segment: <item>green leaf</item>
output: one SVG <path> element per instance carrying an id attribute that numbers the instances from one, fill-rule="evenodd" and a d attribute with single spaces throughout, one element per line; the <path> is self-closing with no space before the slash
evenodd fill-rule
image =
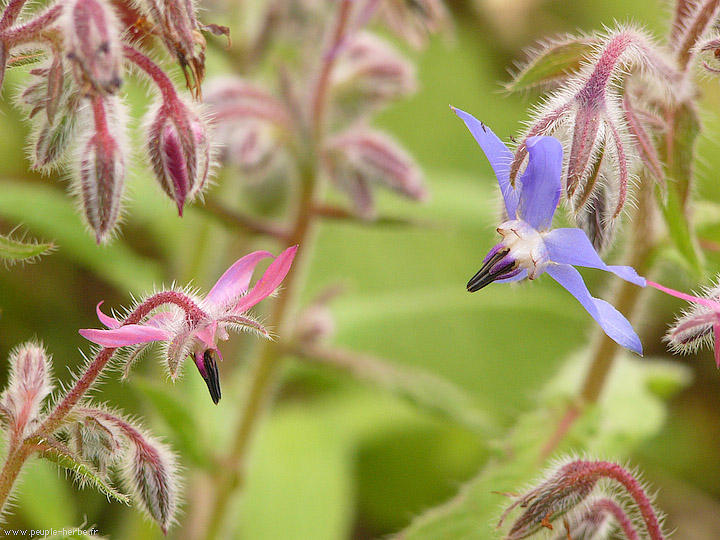
<path id="1" fill-rule="evenodd" d="M 184 458 L 189 458 L 197 467 L 205 468 L 213 463 L 208 458 L 207 449 L 203 444 L 203 437 L 197 436 L 200 432 L 196 418 L 185 395 L 171 385 L 159 385 L 151 380 L 138 377 L 133 377 L 133 384 L 153 406 L 155 410 L 167 424 L 173 434 L 173 447 L 180 451 Z"/>
<path id="2" fill-rule="evenodd" d="M 700 121 L 694 105 L 687 103 L 678 107 L 673 117 L 667 135 L 670 145 L 660 145 L 660 155 L 665 165 L 667 180 L 667 189 L 664 197 L 658 188 L 657 193 L 660 206 L 672 240 L 680 254 L 697 277 L 704 276 L 704 260 L 695 237 L 694 229 L 688 217 L 688 205 L 691 199 L 691 191 L 698 136 L 701 128 Z"/>
<path id="3" fill-rule="evenodd" d="M 130 504 L 130 499 L 125 495 L 119 492 L 104 479 L 92 468 L 79 460 L 68 451 L 64 451 L 60 446 L 53 446 L 44 451 L 40 456 L 45 459 L 63 468 L 73 472 L 80 483 L 87 483 L 108 497 L 126 504 Z"/>
<path id="4" fill-rule="evenodd" d="M 339 540 L 346 537 L 352 517 L 351 488 L 351 462 L 347 455 L 345 441 L 337 435 L 343 431 L 340 417 L 330 420 L 328 415 L 312 415 L 305 404 L 277 410 L 260 431 L 254 452 L 254 459 L 248 474 L 242 509 L 240 513 L 242 536 L 247 540 Z"/>
<path id="5" fill-rule="evenodd" d="M 513 92 L 531 89 L 536 87 L 551 84 L 566 77 L 570 73 L 579 71 L 585 58 L 593 52 L 594 46 L 598 44 L 599 40 L 595 38 L 583 37 L 570 37 L 565 41 L 557 41 L 548 43 L 542 46 L 541 50 L 534 53 L 534 57 L 514 76 L 512 81 L 506 85 L 506 89 Z"/>
<path id="6" fill-rule="evenodd" d="M 586 370 L 576 357 L 568 363 L 562 373 L 547 386 L 541 398 L 540 408 L 521 417 L 513 430 L 509 441 L 502 441 L 503 454 L 491 461 L 478 476 L 462 488 L 457 496 L 443 505 L 429 511 L 415 520 L 398 538 L 405 540 L 495 540 L 501 536 L 495 526 L 502 507 L 511 504 L 501 493 L 516 493 L 539 476 L 542 464 L 539 460 L 543 447 L 557 425 L 570 399 L 567 393 L 577 386 L 579 378 Z M 663 401 L 650 389 L 660 373 L 663 378 L 676 378 L 678 389 L 687 379 L 687 372 L 681 368 L 622 356 L 617 361 L 600 403 L 584 412 L 567 434 L 561 448 L 564 453 L 574 455 L 590 453 L 593 458 L 625 459 L 634 448 L 659 430 L 665 420 L 665 407 Z"/>
<path id="7" fill-rule="evenodd" d="M 19 261 L 30 261 L 53 250 L 55 246 L 51 243 L 39 243 L 33 240 L 29 241 L 14 240 L 8 235 L 0 235 L 0 258 L 4 259 L 9 263 L 13 263 Z"/>
<path id="8" fill-rule="evenodd" d="M 163 275 L 159 264 L 135 253 L 117 239 L 111 246 L 98 246 L 94 240 L 87 232 L 80 217 L 76 212 L 71 198 L 58 190 L 48 185 L 26 183 L 14 181 L 3 181 L 3 195 L 0 199 L 0 217 L 15 222 L 24 222 L 33 233 L 54 238 L 62 253 L 121 289 L 141 293 L 152 289 L 154 284 L 161 283 Z"/>

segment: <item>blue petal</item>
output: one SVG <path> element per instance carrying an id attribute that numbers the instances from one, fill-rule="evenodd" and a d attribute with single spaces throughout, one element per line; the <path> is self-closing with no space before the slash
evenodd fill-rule
<path id="1" fill-rule="evenodd" d="M 627 266 L 606 265 L 598 255 L 588 237 L 582 230 L 575 228 L 562 228 L 553 230 L 546 234 L 543 239 L 550 256 L 550 260 L 557 263 L 595 268 L 610 272 L 625 280 L 642 287 L 646 287 L 646 281 L 644 277 L 638 275 L 634 268 Z"/>
<path id="2" fill-rule="evenodd" d="M 551 264 L 546 269 L 547 273 L 574 296 L 600 325 L 606 334 L 620 345 L 642 356 L 642 346 L 640 340 L 628 320 L 609 303 L 591 296 L 579 272 L 571 266 L 566 264 Z"/>
<path id="3" fill-rule="evenodd" d="M 496 175 L 509 219 L 516 219 L 516 214 L 518 203 L 518 193 L 509 182 L 509 167 L 513 157 L 512 153 L 498 137 L 486 126 L 471 115 L 459 109 L 452 107 L 452 109 L 464 122 L 485 154 Z"/>
<path id="4" fill-rule="evenodd" d="M 561 193 L 562 151 L 562 145 L 558 140 L 552 137 L 532 137 L 527 140 L 526 144 L 529 155 L 527 167 L 520 180 L 519 192 L 518 216 L 537 230 L 549 230 Z"/>

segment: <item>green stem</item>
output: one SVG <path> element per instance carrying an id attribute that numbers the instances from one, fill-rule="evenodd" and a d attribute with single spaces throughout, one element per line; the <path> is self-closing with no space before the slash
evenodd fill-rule
<path id="1" fill-rule="evenodd" d="M 10 452 L 0 472 L 0 513 L 4 512 L 9 497 L 16 480 L 27 458 L 30 456 L 34 449 L 32 445 L 22 444 Z"/>

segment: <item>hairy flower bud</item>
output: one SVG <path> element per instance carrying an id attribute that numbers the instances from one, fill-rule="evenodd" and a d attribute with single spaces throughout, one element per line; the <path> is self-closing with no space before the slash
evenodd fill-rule
<path id="1" fill-rule="evenodd" d="M 391 29 L 414 47 L 419 48 L 425 45 L 429 35 L 443 30 L 449 26 L 449 18 L 446 10 L 441 0 L 386 0 L 380 2 L 379 11 L 382 18 Z"/>
<path id="2" fill-rule="evenodd" d="M 97 96 L 93 101 L 94 129 L 87 132 L 78 146 L 76 169 L 77 180 L 76 189 L 80 196 L 85 216 L 90 227 L 94 231 L 98 244 L 107 241 L 119 220 L 124 189 L 125 167 L 125 154 L 123 144 L 123 108 L 117 98 L 105 100 Z M 113 125 L 111 133 L 109 125 Z"/>
<path id="3" fill-rule="evenodd" d="M 377 183 L 411 199 L 419 201 L 425 200 L 428 195 L 419 170 L 410 156 L 391 138 L 380 132 L 361 129 L 345 131 L 331 139 L 325 148 L 324 155 L 331 176 L 339 188 L 347 192 L 360 215 L 371 218 L 374 213 L 374 203 L 370 187 L 373 183 Z"/>
<path id="4" fill-rule="evenodd" d="M 599 478 L 584 462 L 578 461 L 566 464 L 538 486 L 516 500 L 502 515 L 498 526 L 501 526 L 512 510 L 518 507 L 525 509 L 522 514 L 514 520 L 506 537 L 507 540 L 518 540 L 529 537 L 543 527 L 552 528 L 549 521 L 566 513 L 581 503 L 594 489 Z"/>
<path id="5" fill-rule="evenodd" d="M 417 84 L 413 65 L 385 41 L 369 33 L 364 32 L 355 35 L 343 50 L 332 76 L 333 91 L 336 104 L 348 115 L 354 116 L 362 112 L 369 112 L 382 106 L 393 100 L 409 95 L 416 90 Z"/>
<path id="6" fill-rule="evenodd" d="M 265 89 L 236 77 L 222 77 L 209 82 L 205 90 L 205 101 L 214 130 L 214 136 L 221 146 L 220 160 L 225 164 L 238 167 L 241 171 L 255 179 L 266 179 L 272 171 L 277 169 L 284 156 L 283 142 L 290 127 L 290 117 L 284 105 Z"/>
<path id="7" fill-rule="evenodd" d="M 576 64 L 583 67 L 552 80 L 559 87 L 539 109 L 516 153 L 511 166 L 510 178 L 513 184 L 527 155 L 525 144 L 528 138 L 539 135 L 555 134 L 569 146 L 566 163 L 565 188 L 572 208 L 577 214 L 590 200 L 609 199 L 614 201 L 608 222 L 616 218 L 622 210 L 627 199 L 632 168 L 641 156 L 645 158 L 651 171 L 657 176 L 659 171 L 659 161 L 649 142 L 649 137 L 628 99 L 629 96 L 651 103 L 677 103 L 690 93 L 687 82 L 669 60 L 665 60 L 665 53 L 642 32 L 632 28 L 621 27 L 589 42 L 587 37 L 577 38 L 578 49 L 593 51 L 577 60 Z M 520 86 L 527 85 L 530 71 L 523 68 L 515 78 L 524 81 Z M 630 80 L 643 89 L 642 93 L 629 91 Z M 530 66 L 544 65 L 544 58 L 532 58 Z M 538 55 L 552 55 L 553 48 L 539 50 Z M 593 189 L 606 189 L 604 194 L 592 195 Z M 603 184 L 596 182 L 599 172 L 604 180 Z M 571 46 L 571 40 L 565 40 L 565 46 Z M 588 42 L 595 45 L 588 49 Z"/>
<path id="8" fill-rule="evenodd" d="M 71 0 L 65 7 L 65 18 L 63 26 L 67 47 L 67 57 L 71 61 L 77 84 L 83 89 L 88 86 L 102 94 L 114 94 L 122 84 L 122 53 L 117 19 L 111 7 L 103 0 Z"/>
<path id="9" fill-rule="evenodd" d="M 50 361 L 44 349 L 38 343 L 28 342 L 18 347 L 11 352 L 9 362 L 11 371 L 9 377 L 8 386 L 2 396 L 1 400 L 3 411 L 7 416 L 11 444 L 15 444 L 21 441 L 31 428 L 34 422 L 38 419 L 43 401 L 52 392 L 51 369 Z"/>
<path id="10" fill-rule="evenodd" d="M 147 132 L 148 139 L 147 144 L 150 160 L 157 179 L 163 189 L 177 205 L 179 214 L 182 216 L 184 205 L 194 199 L 205 187 L 208 181 L 210 162 L 210 144 L 207 135 L 207 129 L 201 117 L 179 100 L 161 104 L 156 112 L 150 114 Z"/>

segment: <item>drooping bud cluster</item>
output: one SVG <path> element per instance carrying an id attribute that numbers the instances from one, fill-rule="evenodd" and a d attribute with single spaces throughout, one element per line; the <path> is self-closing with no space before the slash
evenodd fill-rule
<path id="1" fill-rule="evenodd" d="M 638 531 L 647 532 L 649 540 L 665 540 L 661 527 L 661 517 L 653 507 L 645 490 L 635 477 L 624 468 L 612 462 L 576 460 L 559 467 L 535 488 L 518 497 L 501 516 L 498 527 L 502 527 L 514 510 L 521 507 L 522 511 L 512 522 L 505 536 L 506 540 L 519 540 L 535 536 L 539 537 L 542 529 L 555 530 L 560 517 L 567 531 L 558 531 L 557 539 L 590 540 L 605 540 L 612 531 L 609 521 L 613 520 L 629 540 L 636 540 L 640 538 Z"/>
<path id="2" fill-rule="evenodd" d="M 329 140 L 324 153 L 324 157 L 331 177 L 337 186 L 347 193 L 359 214 L 369 218 L 374 216 L 375 211 L 371 185 L 376 184 L 384 186 L 408 198 L 419 201 L 425 200 L 428 195 L 422 180 L 421 174 L 409 155 L 388 136 L 379 132 L 367 129 L 354 129 L 339 134 Z"/>
<path id="3" fill-rule="evenodd" d="M 371 113 L 390 102 L 414 93 L 417 87 L 414 66 L 391 46 L 376 36 L 367 32 L 362 32 L 355 35 L 347 45 L 333 72 L 332 81 L 335 104 L 341 114 L 354 116 Z"/>
<path id="4" fill-rule="evenodd" d="M 215 136 L 221 147 L 220 162 L 235 167 L 250 178 L 262 180 L 274 170 L 282 166 L 286 156 L 283 146 L 292 128 L 290 116 L 282 102 L 260 86 L 236 77 L 224 77 L 211 80 L 205 90 L 205 102 L 209 107 Z"/>
<path id="5" fill-rule="evenodd" d="M 439 32 L 449 27 L 449 21 L 448 14 L 444 5 L 441 0 L 388 0 L 380 2 L 379 11 L 382 18 L 392 30 L 415 47 L 419 48 L 425 45 L 430 34 Z"/>
<path id="6" fill-rule="evenodd" d="M 153 62 L 135 47 L 145 46 L 147 41 L 137 38 L 151 34 L 159 36 L 183 69 L 194 97 L 200 97 L 200 85 L 204 75 L 205 41 L 199 30 L 222 34 L 228 31 L 220 26 L 200 26 L 195 15 L 195 4 L 189 0 L 177 2 L 139 2 L 135 12 L 129 5 L 111 4 L 111 0 L 83 0 L 55 1 L 42 12 L 27 14 L 23 11 L 24 0 L 16 0 L 9 3 L 0 17 L 0 85 L 7 66 L 21 62 L 30 45 L 43 63 L 31 69 L 27 85 L 19 91 L 18 102 L 26 110 L 32 124 L 29 151 L 33 168 L 49 173 L 61 168 L 69 167 L 86 221 L 98 242 L 106 242 L 117 228 L 124 195 L 124 178 L 128 156 L 124 142 L 129 116 L 118 96 L 123 83 L 125 63 L 129 61 L 139 66 L 159 88 L 162 100 L 148 124 L 155 128 L 149 135 L 158 139 L 147 143 L 153 154 L 153 168 L 161 184 L 180 210 L 206 186 L 211 157 L 208 133 L 201 116 L 182 101 L 168 76 Z M 146 17 L 145 24 L 140 24 L 141 12 Z M 121 10 L 123 17 L 117 16 L 116 7 Z"/>
<path id="7" fill-rule="evenodd" d="M 517 149 L 511 168 L 511 183 L 515 180 L 527 155 L 524 142 L 531 136 L 552 134 L 561 139 L 567 147 L 564 178 L 566 198 L 578 224 L 589 236 L 598 251 L 607 248 L 611 243 L 616 219 L 624 208 L 634 167 L 642 163 L 659 182 L 664 181 L 661 160 L 650 134 L 663 128 L 665 122 L 657 109 L 658 104 L 679 103 L 691 94 L 691 85 L 665 51 L 641 31 L 621 27 L 603 36 L 570 38 L 549 42 L 533 53 L 532 60 L 517 73 L 509 88 L 515 90 L 541 85 L 551 85 L 557 88 L 538 109 Z M 548 69 L 548 65 L 560 56 L 562 66 Z"/>

